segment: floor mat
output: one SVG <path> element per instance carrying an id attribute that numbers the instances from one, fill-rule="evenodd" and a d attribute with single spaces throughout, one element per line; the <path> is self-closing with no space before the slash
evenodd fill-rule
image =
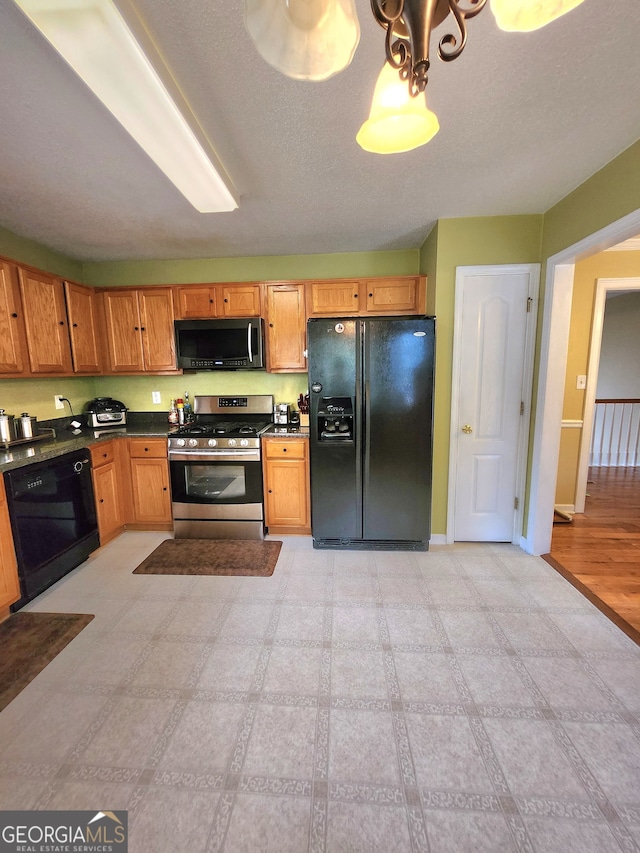
<path id="1" fill-rule="evenodd" d="M 273 574 L 282 545 L 281 541 L 226 540 L 204 539 L 166 539 L 133 572 L 143 574 L 251 576 L 265 577 Z"/>
<path id="2" fill-rule="evenodd" d="M 0 659 L 0 710 L 6 707 L 68 644 L 95 616 L 83 614 L 25 612 L 17 612 L 0 624 L 0 648 L 2 652 Z"/>

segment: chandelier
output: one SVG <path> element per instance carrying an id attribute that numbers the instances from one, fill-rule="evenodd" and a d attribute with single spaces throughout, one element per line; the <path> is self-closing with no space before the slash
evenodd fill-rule
<path id="1" fill-rule="evenodd" d="M 436 115 L 427 108 L 425 94 L 430 66 L 430 41 L 433 30 L 448 20 L 452 28 L 439 39 L 437 51 L 440 59 L 448 63 L 460 56 L 467 42 L 467 22 L 483 10 L 488 0 L 370 0 L 374 18 L 386 30 L 385 45 L 386 61 L 375 87 L 370 115 L 355 138 L 365 150 L 377 153 L 397 153 L 410 150 L 425 144 L 438 132 L 439 124 Z M 325 80 L 347 67 L 352 59 L 361 36 L 354 0 L 245 0 L 245 23 L 258 51 L 265 60 L 287 76 L 305 80 Z M 528 32 L 542 27 L 579 5 L 584 0 L 490 0 L 492 11 L 499 27 L 508 32 Z"/>

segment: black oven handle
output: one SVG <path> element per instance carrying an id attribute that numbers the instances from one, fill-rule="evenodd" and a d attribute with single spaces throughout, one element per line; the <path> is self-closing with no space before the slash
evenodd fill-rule
<path id="1" fill-rule="evenodd" d="M 169 461 L 190 462 L 215 461 L 230 461 L 246 459 L 260 461 L 260 450 L 256 449 L 241 450 L 197 451 L 179 452 L 168 450 Z"/>

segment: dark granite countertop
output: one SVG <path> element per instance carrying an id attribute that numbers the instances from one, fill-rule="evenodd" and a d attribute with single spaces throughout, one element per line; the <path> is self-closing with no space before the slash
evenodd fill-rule
<path id="1" fill-rule="evenodd" d="M 62 421 L 54 427 L 50 421 L 39 424 L 43 433 L 52 427 L 55 431 L 55 438 L 40 439 L 32 443 L 15 445 L 6 449 L 0 449 L 0 473 L 6 471 L 59 456 L 80 449 L 86 448 L 97 442 L 120 437 L 166 437 L 171 430 L 167 423 L 166 414 L 159 416 L 152 413 L 129 413 L 127 426 L 95 430 L 85 427 L 78 430 L 71 430 L 66 422 Z"/>
<path id="2" fill-rule="evenodd" d="M 309 438 L 309 427 L 303 427 L 290 425 L 286 426 L 273 424 L 261 435 L 264 437 L 268 437 L 285 436 L 289 438 Z"/>

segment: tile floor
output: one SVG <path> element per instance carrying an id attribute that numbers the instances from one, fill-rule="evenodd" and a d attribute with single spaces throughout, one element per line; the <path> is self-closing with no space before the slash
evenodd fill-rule
<path id="1" fill-rule="evenodd" d="M 0 715 L 0 808 L 129 809 L 130 853 L 306 853 L 405 853 L 599 853 L 640 851 L 640 650 L 547 564 L 508 545 L 461 545 L 433 548 L 429 553 L 313 551 L 309 538 L 287 538 L 272 579 L 138 576 L 131 571 L 166 535 L 127 532 L 30 605 L 33 610 L 91 612 L 97 617 Z"/>

